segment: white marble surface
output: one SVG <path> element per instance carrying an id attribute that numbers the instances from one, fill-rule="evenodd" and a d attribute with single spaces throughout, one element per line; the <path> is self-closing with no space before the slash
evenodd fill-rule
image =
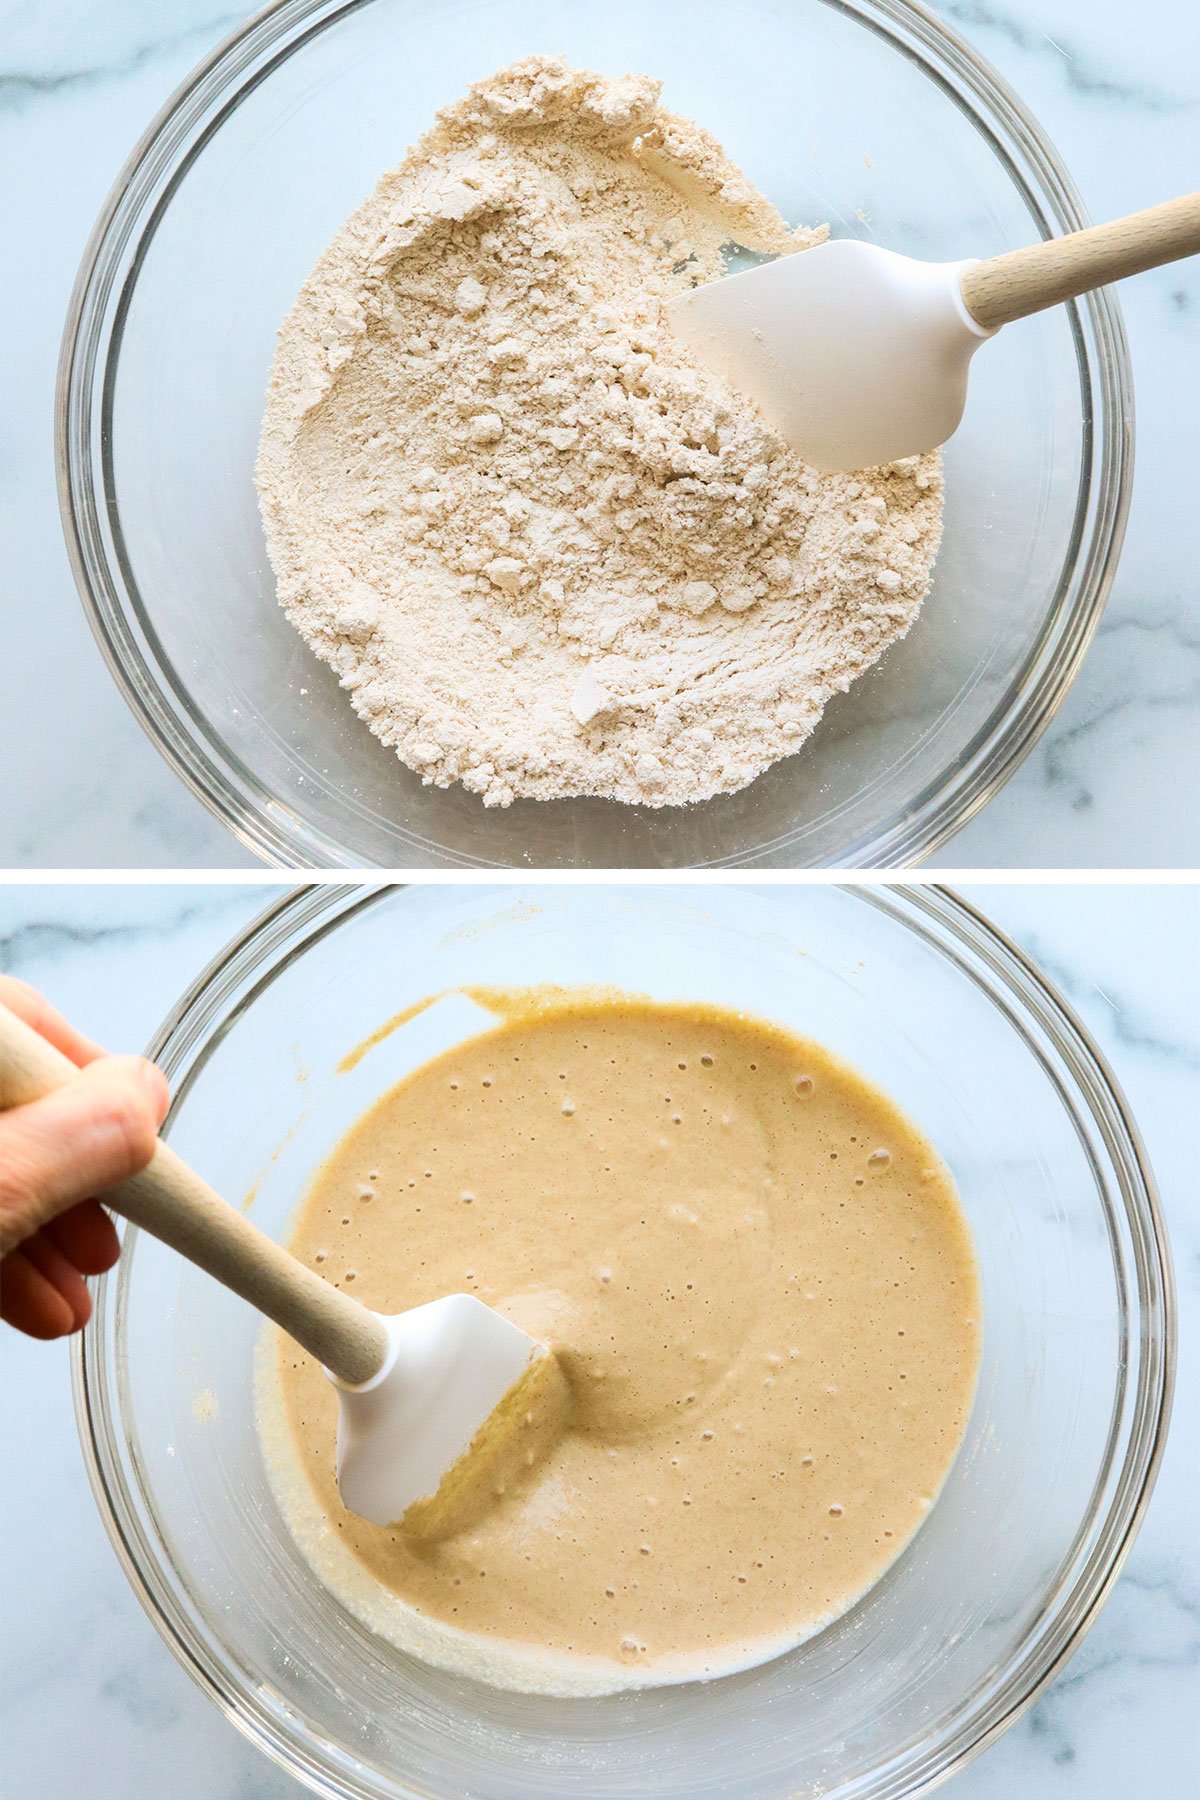
<path id="1" fill-rule="evenodd" d="M 1195 1180 L 1199 994 L 1194 947 L 1199 909 L 1194 888 L 1005 888 L 965 890 L 1023 944 L 1070 997 L 1109 1056 L 1143 1129 L 1173 1236 L 1180 1294 L 1181 1352 L 1174 1426 L 1148 1517 L 1115 1591 L 1082 1648 L 1032 1712 L 944 1791 L 957 1800 L 1125 1800 L 1131 1793 L 1172 1800 L 1194 1791 L 1196 1680 L 1200 1657 L 1200 1562 L 1192 1509 L 1200 1483 L 1200 1439 L 1195 1402 L 1200 1376 L 1200 1217 Z M 128 1589 L 93 1507 L 75 1438 L 65 1347 L 33 1344 L 0 1327 L 0 1440 L 7 1448 L 0 1477 L 4 1792 L 18 1800 L 54 1800 L 80 1792 L 92 1800 L 299 1800 L 301 1790 L 250 1748 L 195 1689 L 165 1649 Z M 121 1050 L 141 1048 L 183 986 L 268 896 L 253 889 L 174 887 L 0 889 L 0 968 L 41 984 L 83 1027 Z"/>
<path id="2" fill-rule="evenodd" d="M 20 649 L 0 659 L 0 711 L 9 758 L 19 749 L 21 776 L 0 786 L 0 866 L 45 867 L 242 867 L 250 858 L 159 760 L 117 695 L 85 626 L 62 546 L 53 489 L 52 394 L 60 325 L 80 251 L 113 175 L 142 127 L 191 65 L 237 22 L 244 8 L 213 0 L 0 0 L 0 235 L 18 279 L 6 284 L 6 338 L 0 360 L 0 546 L 5 642 Z M 1179 867 L 1200 864 L 1200 809 L 1180 771 L 1200 741 L 1200 659 L 1193 530 L 1200 382 L 1200 272 L 1195 262 L 1141 277 L 1123 291 L 1137 382 L 1139 447 L 1136 491 L 1126 549 L 1101 633 L 1059 717 L 1004 792 L 940 854 L 942 867 Z M 1194 0 L 1143 0 L 1133 21 L 1126 0 L 943 0 L 938 8 L 1013 83 L 1059 147 L 1094 217 L 1114 216 L 1193 185 L 1200 139 L 1200 26 Z"/>

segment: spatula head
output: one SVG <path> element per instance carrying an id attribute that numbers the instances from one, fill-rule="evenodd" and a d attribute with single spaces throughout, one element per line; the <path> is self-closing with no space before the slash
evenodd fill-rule
<path id="1" fill-rule="evenodd" d="M 972 262 L 928 264 L 862 242 L 840 239 L 701 286 L 668 303 L 671 325 L 710 368 L 756 404 L 767 420 L 812 467 L 831 472 L 873 467 L 938 446 L 953 434 L 963 414 L 971 354 L 990 333 L 974 323 L 961 297 L 961 277 Z"/>
<path id="2" fill-rule="evenodd" d="M 336 1383 L 340 1403 L 337 1442 L 337 1478 L 343 1503 L 352 1511 L 378 1526 L 398 1524 L 413 1503 L 435 1495 L 442 1481 L 534 1359 L 548 1354 L 542 1345 L 474 1296 L 460 1294 L 447 1296 L 397 1315 L 383 1316 L 389 1337 L 389 1354 L 378 1376 L 359 1388 Z"/>

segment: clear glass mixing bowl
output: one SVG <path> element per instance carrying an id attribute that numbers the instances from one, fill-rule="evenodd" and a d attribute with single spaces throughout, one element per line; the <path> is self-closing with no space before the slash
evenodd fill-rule
<path id="1" fill-rule="evenodd" d="M 612 73 L 641 68 L 664 77 L 666 104 L 709 125 L 784 213 L 933 259 L 998 253 L 1085 222 L 1072 185 L 1053 149 L 1009 89 L 960 39 L 912 0 L 714 0 L 651 5 L 642 0 L 281 0 L 237 31 L 167 104 L 122 172 L 85 257 L 66 329 L 59 398 L 61 496 L 75 571 L 98 639 L 129 702 L 170 763 L 244 843 L 277 865 L 400 868 L 451 865 L 612 867 L 886 865 L 920 857 L 962 824 L 1010 774 L 1060 703 L 1100 615 L 1123 532 L 1131 475 L 1131 387 L 1120 313 L 1108 292 L 1010 328 L 977 357 L 967 420 L 949 447 L 946 534 L 933 589 L 909 638 L 831 708 L 811 743 L 742 792 L 687 809 L 647 810 L 598 801 L 529 802 L 490 812 L 465 791 L 427 788 L 373 737 L 277 607 L 256 508 L 252 466 L 275 333 L 308 270 L 338 225 L 446 103 L 486 72 L 539 49 Z"/>
<path id="2" fill-rule="evenodd" d="M 74 1359 L 79 1423 L 98 1501 L 132 1584 L 174 1653 L 243 1732 L 319 1793 L 382 1800 L 703 1800 L 892 1800 L 922 1792 L 1008 1725 L 1075 1647 L 1115 1577 L 1144 1509 L 1165 1436 L 1174 1357 L 1169 1258 L 1150 1174 L 1120 1093 L 1077 1020 L 1020 955 L 962 902 L 933 890 L 608 887 L 309 889 L 278 902 L 208 969 L 166 1022 L 153 1050 L 174 1081 L 170 1143 L 270 1233 L 281 1236 L 313 1165 L 412 1059 L 409 1025 L 384 1038 L 347 1073 L 337 1065 L 387 1018 L 429 994 L 468 983 L 603 983 L 752 1010 L 822 1039 L 890 1091 L 940 1146 L 955 1174 L 976 1236 L 985 1296 L 985 1344 L 979 1393 L 963 1449 L 929 1521 L 884 1579 L 840 1622 L 780 1660 L 718 1681 L 581 1701 L 504 1693 L 426 1667 L 375 1638 L 314 1581 L 285 1528 L 267 1480 L 253 1418 L 251 1375 L 258 1320 L 247 1307 L 150 1238 L 129 1230 L 117 1273 L 100 1283 L 95 1316 Z"/>

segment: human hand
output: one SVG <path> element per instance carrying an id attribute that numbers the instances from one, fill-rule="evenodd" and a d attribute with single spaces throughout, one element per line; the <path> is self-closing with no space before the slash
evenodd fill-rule
<path id="1" fill-rule="evenodd" d="M 153 1064 L 134 1056 L 108 1056 L 80 1034 L 28 984 L 0 976 L 0 1001 L 81 1068 L 78 1078 L 40 1100 L 0 1112 L 0 1317 L 35 1338 L 50 1339 L 71 1333 L 85 1325 L 93 1308 L 84 1277 L 104 1272 L 118 1260 L 119 1240 L 111 1219 L 92 1196 L 140 1171 L 149 1161 L 170 1100 L 166 1079 Z"/>

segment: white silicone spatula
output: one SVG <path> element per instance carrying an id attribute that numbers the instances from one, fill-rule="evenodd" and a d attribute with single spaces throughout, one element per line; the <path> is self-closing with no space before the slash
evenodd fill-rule
<path id="1" fill-rule="evenodd" d="M 414 1503 L 432 1499 L 494 1416 L 507 1415 L 500 1403 L 550 1356 L 543 1346 L 475 1297 L 457 1293 L 393 1316 L 374 1313 L 299 1263 L 215 1192 L 161 1141 L 147 1170 L 102 1195 L 105 1204 L 192 1261 L 267 1316 L 319 1360 L 338 1391 L 337 1480 L 346 1507 L 378 1526 L 398 1523 Z M 76 1077 L 76 1066 L 0 1004 L 0 1109 L 30 1102 Z"/>
<path id="2" fill-rule="evenodd" d="M 812 467 L 831 472 L 873 467 L 941 445 L 954 433 L 963 415 L 971 356 L 1001 326 L 1131 274 L 1200 252 L 1200 197 L 1200 191 L 1100 226 L 982 261 L 926 263 L 860 241 L 837 240 L 695 288 L 667 304 L 672 327 L 714 370 L 757 405 L 767 420 Z"/>

